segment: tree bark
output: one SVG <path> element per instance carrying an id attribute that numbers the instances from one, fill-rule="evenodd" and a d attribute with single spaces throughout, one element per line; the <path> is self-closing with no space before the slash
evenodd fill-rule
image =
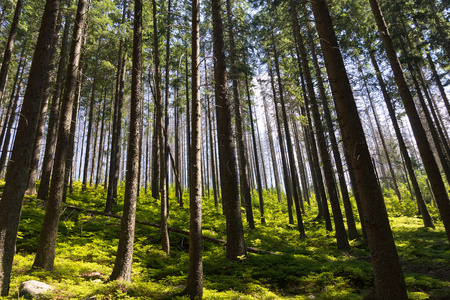
<path id="1" fill-rule="evenodd" d="M 54 165 L 52 177 L 49 198 L 47 203 L 46 212 L 38 243 L 35 260 L 33 264 L 33 268 L 40 268 L 51 271 L 54 265 L 56 242 L 63 195 L 66 161 L 68 153 L 67 145 L 69 145 L 74 97 L 77 82 L 82 41 L 83 28 L 86 20 L 86 14 L 87 0 L 79 0 L 78 5 L 72 40 L 68 67 L 66 77 L 65 89 L 61 104 L 61 108 L 57 143 L 56 145 Z"/>
<path id="2" fill-rule="evenodd" d="M 221 13 L 221 0 L 212 0 L 212 6 L 213 38 L 213 50 L 215 66 L 214 74 L 215 78 L 216 111 L 218 131 L 219 157 L 219 162 L 223 205 L 226 218 L 226 232 L 227 236 L 226 257 L 229 260 L 235 261 L 247 253 L 246 252 L 239 198 L 236 162 L 231 119 L 231 108 L 227 86 L 227 75 L 224 48 L 224 43 Z"/>
<path id="3" fill-rule="evenodd" d="M 19 24 L 19 20 L 21 13 L 23 2 L 23 0 L 17 0 L 16 6 L 13 19 L 11 25 L 9 36 L 7 41 L 3 55 L 3 59 L 0 70 L 0 101 L 2 100 L 5 87 L 7 79 L 7 76 L 11 59 L 12 52 L 14 45 L 15 38 Z"/>
<path id="4" fill-rule="evenodd" d="M 7 296 L 9 291 L 10 278 L 17 236 L 18 227 L 26 184 L 29 173 L 29 168 L 35 133 L 39 117 L 40 99 L 36 99 L 34 95 L 39 95 L 42 91 L 44 87 L 43 79 L 48 71 L 48 66 L 50 59 L 49 47 L 50 47 L 54 33 L 56 29 L 60 0 L 48 0 L 45 6 L 35 51 L 34 50 L 33 60 L 28 79 L 28 83 L 23 102 L 19 124 L 17 130 L 16 137 L 11 157 L 12 162 L 8 166 L 5 182 L 4 190 L 0 204 L 0 278 L 1 296 Z"/>
<path id="5" fill-rule="evenodd" d="M 373 268 L 375 291 L 377 299 L 407 299 L 406 287 L 394 241 L 390 227 L 381 189 L 378 184 L 356 105 L 341 53 L 333 27 L 326 0 L 318 0 L 311 3 L 319 36 L 334 99 L 346 146 L 356 175 L 358 190 L 361 196 L 362 206 L 368 242 Z"/>
<path id="6" fill-rule="evenodd" d="M 65 26 L 62 39 L 60 54 L 56 79 L 56 84 L 53 93 L 49 119 L 47 127 L 47 136 L 46 143 L 42 165 L 42 170 L 40 178 L 41 179 L 37 197 L 38 199 L 47 200 L 49 191 L 51 172 L 53 164 L 53 158 L 55 150 L 58 125 L 58 120 L 60 107 L 60 103 L 64 82 L 64 75 L 66 66 L 68 42 L 70 28 L 71 18 L 70 14 L 66 14 L 65 19 Z M 68 6 L 70 6 L 71 1 L 69 1 Z"/>
<path id="7" fill-rule="evenodd" d="M 142 0 L 135 0 L 134 13 L 133 50 L 132 65 L 132 77 L 130 107 L 130 123 L 128 140 L 127 161 L 124 206 L 123 214 L 121 220 L 121 226 L 119 242 L 116 258 L 112 273 L 109 279 L 116 280 L 131 281 L 131 273 L 136 215 L 136 209 L 138 188 L 139 166 L 139 159 L 141 116 L 141 96 L 142 58 Z"/>
<path id="8" fill-rule="evenodd" d="M 420 118 L 415 106 L 411 93 L 409 89 L 402 69 L 399 61 L 383 16 L 377 0 L 369 0 L 378 28 L 381 37 L 399 90 L 406 112 L 410 121 L 420 154 L 432 188 L 444 225 L 448 240 L 450 241 L 450 200 L 448 195 L 437 164 L 426 136 L 425 131 L 421 123 Z"/>
<path id="9" fill-rule="evenodd" d="M 200 64 L 199 60 L 200 52 L 200 23 L 199 0 L 194 0 L 192 3 L 192 25 L 191 38 L 192 52 L 191 56 L 192 88 L 192 114 L 191 121 L 192 125 L 191 152 L 190 171 L 191 169 L 190 196 L 190 220 L 189 243 L 189 266 L 186 293 L 191 299 L 201 299 L 203 294 L 202 236 L 202 206 L 201 183 L 201 176 L 200 172 L 202 164 L 201 159 L 201 124 L 200 79 Z"/>

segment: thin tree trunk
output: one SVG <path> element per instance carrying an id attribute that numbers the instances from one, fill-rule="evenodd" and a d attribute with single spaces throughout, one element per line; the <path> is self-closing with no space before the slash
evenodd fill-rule
<path id="1" fill-rule="evenodd" d="M 261 218 L 261 224 L 265 224 L 264 202 L 263 195 L 261 177 L 259 166 L 259 162 L 257 150 L 257 140 L 256 140 L 253 116 L 251 98 L 250 100 L 250 95 L 248 79 L 248 75 L 249 74 L 245 73 L 245 80 L 248 104 L 250 119 L 251 130 L 253 146 L 254 154 L 255 166 L 256 174 L 256 178 L 258 193 Z"/>
<path id="2" fill-rule="evenodd" d="M 9 36 L 7 41 L 3 55 L 3 59 L 0 70 L 0 101 L 2 100 L 5 87 L 6 86 L 7 76 L 11 59 L 12 52 L 14 45 L 15 38 L 19 24 L 19 20 L 21 13 L 23 2 L 23 0 L 17 0 L 16 6 L 13 19 L 11 25 Z"/>
<path id="3" fill-rule="evenodd" d="M 141 117 L 141 109 L 142 93 L 141 89 L 142 81 L 142 0 L 135 0 L 134 13 L 133 50 L 132 65 L 132 76 L 130 106 L 130 123 L 128 140 L 127 161 L 125 190 L 124 203 L 124 208 L 121 220 L 121 226 L 119 242 L 116 258 L 112 273 L 109 280 L 116 280 L 131 281 L 131 272 L 135 231 L 136 211 L 138 189 L 139 165 L 139 157 Z"/>
<path id="4" fill-rule="evenodd" d="M 186 293 L 191 299 L 201 299 L 203 294 L 203 279 L 202 246 L 202 212 L 201 189 L 201 179 L 200 172 L 202 164 L 201 157 L 201 116 L 200 81 L 200 64 L 199 60 L 200 50 L 200 23 L 199 0 L 194 0 L 192 3 L 192 25 L 191 38 L 192 52 L 191 57 L 192 87 L 192 136 L 190 170 L 191 170 L 190 195 L 190 220 L 189 243 L 189 266 Z"/>
<path id="5" fill-rule="evenodd" d="M 289 126 L 288 121 L 285 104 L 282 86 L 281 79 L 277 50 L 275 43 L 273 32 L 272 33 L 272 45 L 274 53 L 274 59 L 277 76 L 278 81 L 281 106 L 284 126 L 286 142 L 288 154 L 289 166 L 291 173 L 291 181 L 293 189 L 292 190 L 293 198 L 296 210 L 296 215 L 298 224 L 298 228 L 301 237 L 306 237 L 304 229 L 300 206 L 301 191 L 298 185 L 298 174 L 296 169 L 295 160 L 293 152 Z"/>
<path id="6" fill-rule="evenodd" d="M 448 240 L 450 241 L 450 200 L 448 195 L 437 164 L 432 152 L 423 127 L 421 123 L 419 115 L 414 104 L 413 98 L 410 92 L 388 30 L 377 0 L 370 0 L 371 7 L 389 60 L 406 112 L 410 121 L 423 163 L 432 187 L 445 228 Z"/>

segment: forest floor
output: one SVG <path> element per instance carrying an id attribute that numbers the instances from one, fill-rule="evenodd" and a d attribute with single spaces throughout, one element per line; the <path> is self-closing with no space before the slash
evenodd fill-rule
<path id="1" fill-rule="evenodd" d="M 54 272 L 31 269 L 45 210 L 42 202 L 32 197 L 25 198 L 17 245 L 17 252 L 14 262 L 10 295 L 0 299 L 17 299 L 19 283 L 28 280 L 40 280 L 55 287 L 46 299 L 142 299 L 188 299 L 180 295 L 186 284 L 188 268 L 188 237 L 170 232 L 171 252 L 168 256 L 161 250 L 159 229 L 137 223 L 131 284 L 117 281 L 107 282 L 113 266 L 119 236 L 120 220 L 66 208 L 61 215 Z M 307 206 L 304 219 L 308 239 L 302 240 L 294 225 L 289 225 L 286 204 L 277 202 L 275 192 L 265 194 L 266 225 L 258 225 L 254 230 L 245 229 L 246 245 L 277 253 L 277 255 L 248 253 L 248 257 L 238 262 L 228 262 L 225 257 L 225 247 L 205 241 L 203 253 L 204 271 L 204 299 L 362 299 L 369 295 L 373 287 L 373 282 L 369 253 L 366 245 L 360 241 L 351 241 L 351 249 L 345 252 L 337 250 L 333 232 L 326 232 L 324 223 L 315 221 L 317 213 L 315 205 Z M 450 299 L 450 247 L 436 209 L 430 208 L 436 224 L 436 229 L 424 228 L 420 218 L 414 215 L 415 205 L 406 201 L 400 203 L 396 200 L 388 197 L 386 201 L 410 299 Z M 216 211 L 212 196 L 203 200 L 203 235 L 225 240 L 225 220 L 222 214 Z M 106 195 L 103 189 L 90 188 L 85 192 L 81 192 L 81 186 L 76 183 L 74 193 L 68 195 L 67 204 L 94 210 L 103 211 Z M 138 205 L 137 219 L 159 223 L 159 203 L 142 190 Z M 170 201 L 170 213 L 169 226 L 186 230 L 189 228 L 189 212 L 187 199 L 182 209 L 173 197 Z M 259 220 L 258 199 L 256 193 L 253 200 L 255 220 Z M 121 214 L 123 190 L 119 192 L 119 202 L 114 212 Z"/>

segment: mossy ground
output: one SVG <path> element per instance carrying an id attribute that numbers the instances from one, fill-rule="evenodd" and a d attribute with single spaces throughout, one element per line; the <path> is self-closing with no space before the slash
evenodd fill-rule
<path id="1" fill-rule="evenodd" d="M 362 299 L 369 295 L 373 286 L 370 259 L 367 247 L 362 241 L 351 241 L 351 251 L 343 252 L 337 250 L 333 232 L 326 232 L 324 224 L 315 220 L 317 213 L 315 206 L 307 206 L 304 217 L 307 239 L 302 240 L 295 226 L 289 225 L 286 205 L 277 202 L 275 192 L 265 192 L 266 225 L 257 224 L 256 230 L 245 229 L 246 245 L 275 252 L 280 255 L 263 255 L 251 254 L 240 262 L 227 262 L 223 246 L 204 242 L 204 299 Z M 55 288 L 47 299 L 86 299 L 94 295 L 96 299 L 186 299 L 179 295 L 185 287 L 188 269 L 188 238 L 171 232 L 171 254 L 167 255 L 161 251 L 159 229 L 137 224 L 135 240 L 132 283 L 105 282 L 112 270 L 118 242 L 120 220 L 66 209 L 61 216 L 54 272 L 31 270 L 40 229 L 45 211 L 41 202 L 33 198 L 26 198 L 24 204 L 13 271 L 10 295 L 1 299 L 16 299 L 19 283 L 33 279 L 46 282 Z M 435 207 L 430 209 L 436 223 L 436 229 L 423 228 L 421 219 L 414 215 L 414 204 L 405 200 L 401 203 L 391 197 L 386 197 L 387 205 L 391 218 L 391 223 L 402 264 L 410 299 L 450 299 L 450 248 Z M 203 201 L 203 234 L 218 238 L 225 239 L 225 221 L 223 215 L 214 208 L 213 199 L 205 197 Z M 68 196 L 67 204 L 103 211 L 105 192 L 102 188 L 90 188 L 85 192 L 81 192 L 81 186 L 76 183 L 74 193 Z M 159 222 L 159 203 L 142 190 L 139 198 L 137 218 L 141 220 Z M 189 212 L 186 198 L 185 207 L 181 208 L 173 196 L 170 201 L 170 213 L 169 226 L 187 230 L 189 226 Z M 259 220 L 258 199 L 254 194 L 255 220 Z M 122 201 L 121 197 L 114 211 L 120 214 Z M 97 276 L 90 277 L 94 272 L 98 272 Z"/>

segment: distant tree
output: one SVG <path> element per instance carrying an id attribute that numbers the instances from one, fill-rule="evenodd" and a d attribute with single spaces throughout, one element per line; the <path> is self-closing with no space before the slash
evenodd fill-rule
<path id="1" fill-rule="evenodd" d="M 15 38 L 19 24 L 19 20 L 22 10 L 23 0 L 17 0 L 16 6 L 13 19 L 11 24 L 9 36 L 6 45 L 5 50 L 3 54 L 3 59 L 0 70 L 0 100 L 2 100 L 7 78 L 9 67 L 11 60 L 11 56 L 14 45 Z"/>

